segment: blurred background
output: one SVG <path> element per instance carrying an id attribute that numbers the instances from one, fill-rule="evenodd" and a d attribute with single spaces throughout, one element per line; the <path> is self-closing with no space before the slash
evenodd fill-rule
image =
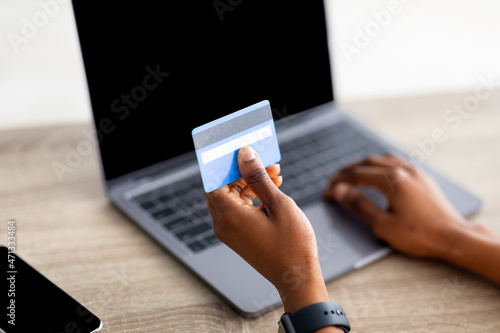
<path id="1" fill-rule="evenodd" d="M 500 0 L 469 1 L 461 0 L 326 0 L 335 80 L 336 98 L 342 103 L 347 101 L 418 95 L 474 91 L 480 77 L 492 75 L 496 82 L 500 82 Z M 84 74 L 71 6 L 69 0 L 1 0 L 0 8 L 0 129 L 7 129 L 89 121 L 91 116 Z"/>

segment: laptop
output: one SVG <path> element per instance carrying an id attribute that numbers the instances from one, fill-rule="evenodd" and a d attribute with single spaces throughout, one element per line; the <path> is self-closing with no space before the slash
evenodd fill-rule
<path id="1" fill-rule="evenodd" d="M 295 200 L 309 218 L 316 232 L 321 265 L 326 282 L 362 267 L 388 254 L 388 247 L 376 238 L 363 222 L 321 198 L 329 177 L 338 170 L 371 154 L 391 152 L 408 155 L 338 107 L 335 98 L 323 0 L 310 0 L 306 3 L 281 0 L 228 1 L 224 0 L 149 2 L 127 1 L 102 2 L 74 0 L 73 5 L 94 119 L 94 130 L 99 149 L 104 189 L 110 200 L 231 306 L 244 316 L 253 317 L 281 305 L 281 301 L 274 287 L 236 254 L 214 236 L 211 218 L 206 205 L 191 135 L 193 128 L 263 100 L 270 100 L 282 156 L 281 164 L 284 181 L 281 189 Z M 480 200 L 440 174 L 424 166 L 432 174 L 460 213 L 466 216 L 478 211 Z M 375 190 L 366 187 L 365 192 L 382 207 L 386 198 Z"/>

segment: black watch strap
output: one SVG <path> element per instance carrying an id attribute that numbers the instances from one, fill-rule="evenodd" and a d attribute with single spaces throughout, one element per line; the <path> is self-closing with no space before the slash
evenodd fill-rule
<path id="1" fill-rule="evenodd" d="M 350 325 L 342 308 L 339 304 L 332 302 L 321 302 L 306 307 L 292 314 L 288 313 L 283 314 L 280 321 L 286 333 L 310 333 L 322 328 L 330 326 L 334 326 L 342 329 L 346 332 L 350 332 Z"/>

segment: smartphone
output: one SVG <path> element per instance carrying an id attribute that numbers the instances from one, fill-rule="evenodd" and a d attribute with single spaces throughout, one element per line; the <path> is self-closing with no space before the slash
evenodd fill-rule
<path id="1" fill-rule="evenodd" d="M 52 333 L 96 333 L 102 329 L 102 323 L 95 315 L 25 262 L 14 253 L 14 249 L 0 246 L 0 265 L 2 272 L 2 280 L 0 294 L 3 299 L 0 316 L 0 332 L 11 333 L 25 333 L 29 332 Z"/>

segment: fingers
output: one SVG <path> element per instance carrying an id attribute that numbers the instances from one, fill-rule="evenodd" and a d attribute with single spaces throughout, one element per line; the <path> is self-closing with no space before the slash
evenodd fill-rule
<path id="1" fill-rule="evenodd" d="M 277 196 L 281 195 L 281 191 L 277 187 L 264 167 L 260 159 L 251 147 L 245 146 L 240 149 L 237 157 L 239 170 L 243 179 L 251 191 L 256 195 L 264 206 L 267 202 L 273 202 Z M 280 182 L 279 178 L 275 181 Z"/>
<path id="2" fill-rule="evenodd" d="M 401 182 L 414 172 L 414 167 L 404 160 L 394 155 L 372 155 L 364 160 L 349 166 L 332 177 L 330 181 L 330 188 L 339 182 L 348 182 L 354 184 L 369 186 L 374 186 L 381 190 L 387 194 L 391 194 Z"/>
<path id="3" fill-rule="evenodd" d="M 266 168 L 266 170 L 269 176 L 277 188 L 281 186 L 283 182 L 283 178 L 279 175 L 281 171 L 281 169 L 280 164 L 274 164 Z M 245 185 L 246 187 L 240 193 L 243 198 L 248 199 L 251 201 L 255 198 L 255 194 L 250 187 L 246 186 L 246 184 Z"/>
<path id="4" fill-rule="evenodd" d="M 379 221 L 381 217 L 387 214 L 387 213 L 381 210 L 376 206 L 361 192 L 351 184 L 339 182 L 325 192 L 325 197 L 336 200 L 340 205 L 349 211 L 359 216 L 372 227 Z"/>
<path id="5" fill-rule="evenodd" d="M 210 200 L 215 197 L 218 198 L 214 201 L 218 203 L 227 201 L 228 195 L 233 194 L 240 197 L 246 204 L 253 205 L 252 201 L 256 195 L 243 179 L 239 179 L 221 188 L 206 194 L 207 199 Z M 265 168 L 269 176 L 276 187 L 280 187 L 283 182 L 283 178 L 279 175 L 281 171 L 280 164 L 274 164 Z M 233 202 L 232 200 L 229 202 Z"/>
<path id="6" fill-rule="evenodd" d="M 255 194 L 250 187 L 246 187 L 240 192 L 241 197 L 248 201 L 245 202 L 251 204 L 251 202 L 255 197 L 256 196 Z M 282 185 L 283 181 L 283 180 L 282 176 L 278 176 L 271 179 L 275 185 L 276 187 L 280 187 Z"/>
<path id="7" fill-rule="evenodd" d="M 272 178 L 272 180 L 276 187 L 280 187 L 283 183 L 283 178 L 282 176 L 279 176 Z"/>
<path id="8" fill-rule="evenodd" d="M 331 178 L 330 185 L 328 189 L 324 192 L 326 198 L 337 200 L 341 206 L 356 214 L 372 226 L 382 217 L 389 214 L 379 208 L 359 190 L 354 185 L 374 186 L 384 192 L 390 197 L 401 183 L 409 177 L 414 167 L 404 160 L 392 154 L 387 155 L 374 155 L 367 158 L 346 168 Z"/>
<path id="9" fill-rule="evenodd" d="M 359 165 L 361 166 L 356 166 L 343 171 L 331 179 L 330 187 L 331 187 L 340 182 L 347 182 L 353 184 L 368 186 L 374 186 L 387 194 L 390 194 L 395 191 L 395 186 L 405 178 L 409 176 L 405 169 L 398 167 L 390 167 L 390 168 L 374 166 L 367 166 Z"/>
<path id="10" fill-rule="evenodd" d="M 250 197 L 250 201 L 256 196 L 251 189 L 247 185 L 243 179 L 240 179 L 228 185 L 230 190 L 236 194 L 240 193 L 239 194 L 245 197 Z M 277 187 L 281 186 L 282 182 L 282 178 L 283 177 L 279 176 L 281 169 L 279 164 L 274 164 L 265 168 L 269 176 L 273 182 Z"/>
<path id="11" fill-rule="evenodd" d="M 406 169 L 410 169 L 415 167 L 401 157 L 395 154 L 389 153 L 390 154 L 378 155 L 371 155 L 364 159 L 356 163 L 354 163 L 344 169 L 345 170 L 359 166 L 363 165 L 364 166 L 368 166 L 391 167 L 402 167 Z"/>
<path id="12" fill-rule="evenodd" d="M 390 153 L 389 154 L 379 155 L 370 155 L 363 161 L 359 164 L 377 166 L 396 167 L 398 166 L 406 168 L 408 167 L 412 167 L 412 165 L 400 156 Z"/>
<path id="13" fill-rule="evenodd" d="M 266 170 L 270 178 L 272 179 L 280 174 L 281 170 L 281 168 L 280 164 L 276 163 L 278 164 L 273 164 L 267 167 Z"/>

